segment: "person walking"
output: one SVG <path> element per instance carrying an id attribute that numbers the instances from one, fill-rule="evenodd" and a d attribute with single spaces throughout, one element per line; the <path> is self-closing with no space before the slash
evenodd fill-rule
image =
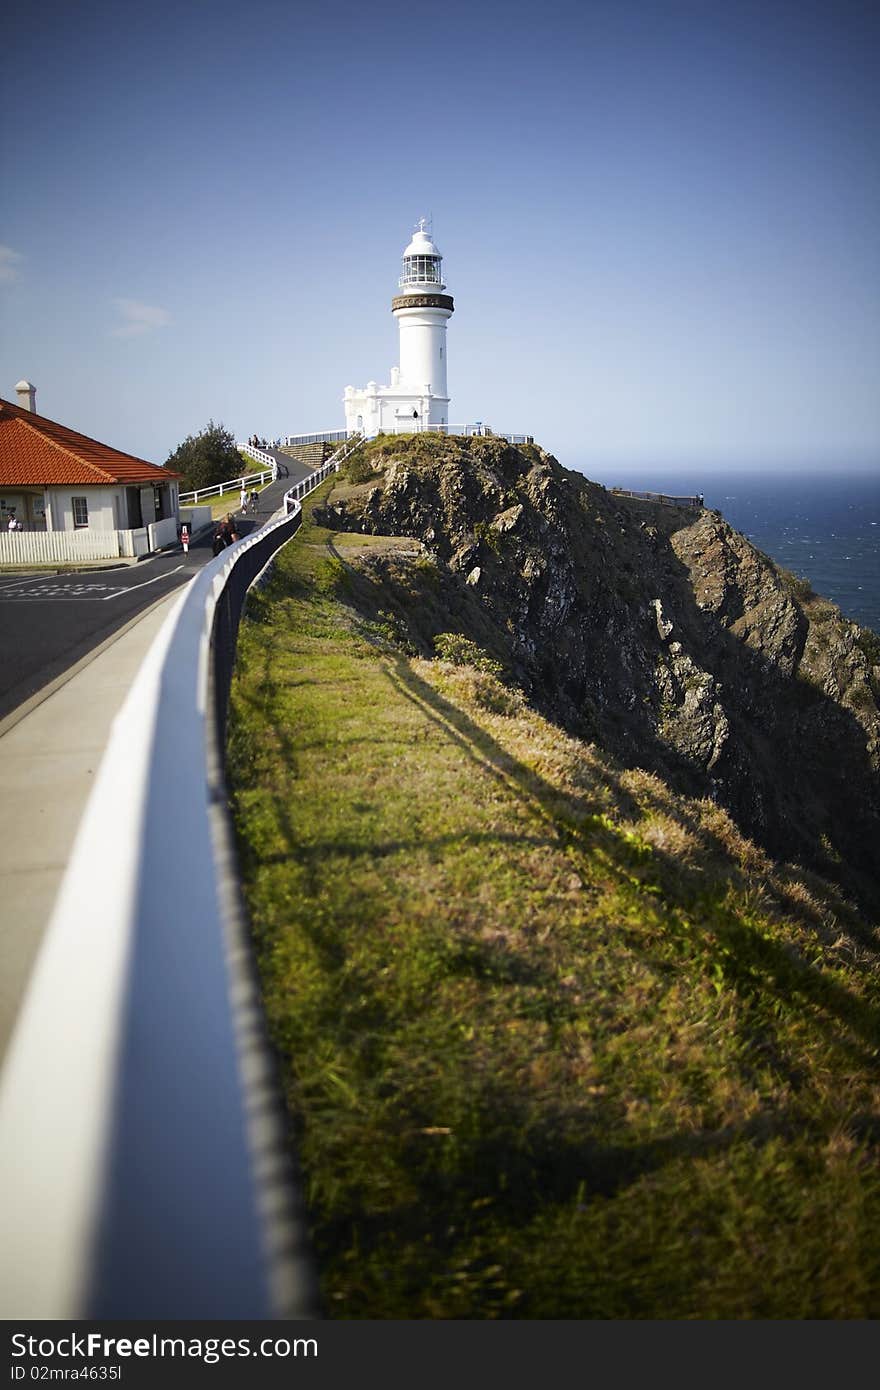
<path id="1" fill-rule="evenodd" d="M 240 510 L 245 511 L 247 507 L 248 495 L 243 482 L 242 482 L 240 493 Z"/>

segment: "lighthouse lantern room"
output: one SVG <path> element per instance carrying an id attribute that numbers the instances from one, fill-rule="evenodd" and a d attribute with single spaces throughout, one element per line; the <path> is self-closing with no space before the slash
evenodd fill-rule
<path id="1" fill-rule="evenodd" d="M 361 430 L 370 437 L 380 431 L 400 432 L 447 425 L 449 400 L 447 390 L 446 324 L 454 309 L 453 297 L 446 294 L 441 269 L 442 256 L 426 229 L 423 217 L 403 253 L 402 271 L 398 284 L 400 291 L 392 300 L 391 308 L 399 328 L 399 365 L 391 368 L 391 381 L 387 386 L 369 382 L 365 388 L 346 387 L 344 397 L 346 428 L 350 431 Z"/>

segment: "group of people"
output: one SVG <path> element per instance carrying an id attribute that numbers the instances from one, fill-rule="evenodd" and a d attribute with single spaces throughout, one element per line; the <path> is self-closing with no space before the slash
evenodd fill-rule
<path id="1" fill-rule="evenodd" d="M 10 512 L 7 524 L 7 529 L 9 532 L 25 530 L 24 524 L 21 520 L 17 519 L 14 512 Z"/>
<path id="2" fill-rule="evenodd" d="M 248 444 L 252 447 L 266 449 L 280 447 L 280 438 L 269 441 L 254 434 L 248 438 Z"/>

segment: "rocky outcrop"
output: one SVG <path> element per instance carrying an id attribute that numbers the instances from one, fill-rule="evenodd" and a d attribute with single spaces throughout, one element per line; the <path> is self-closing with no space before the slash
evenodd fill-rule
<path id="1" fill-rule="evenodd" d="M 323 524 L 340 529 L 418 538 L 447 588 L 466 587 L 468 599 L 438 605 L 436 574 L 430 603 L 413 600 L 413 579 L 388 566 L 370 579 L 408 628 L 414 646 L 429 651 L 432 635 L 454 625 L 500 654 L 531 701 L 570 731 L 601 744 L 621 760 L 659 772 L 684 792 L 715 798 L 732 812 L 744 830 L 776 855 L 799 859 L 841 880 L 854 895 L 877 899 L 876 845 L 880 842 L 880 721 L 877 704 L 880 643 L 761 554 L 717 512 L 664 507 L 610 494 L 535 446 L 513 448 L 496 439 L 446 440 L 424 437 L 376 441 L 358 461 L 360 484 L 340 482 L 318 515 Z"/>

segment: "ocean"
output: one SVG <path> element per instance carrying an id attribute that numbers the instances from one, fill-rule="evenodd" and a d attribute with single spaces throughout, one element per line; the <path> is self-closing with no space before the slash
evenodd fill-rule
<path id="1" fill-rule="evenodd" d="M 621 468 L 616 471 L 591 465 L 580 468 L 589 478 L 604 485 L 688 495 L 702 492 L 707 507 L 719 510 L 730 524 L 779 564 L 810 582 L 815 591 L 837 604 L 845 616 L 880 634 L 880 472 L 799 472 L 695 470 Z"/>

